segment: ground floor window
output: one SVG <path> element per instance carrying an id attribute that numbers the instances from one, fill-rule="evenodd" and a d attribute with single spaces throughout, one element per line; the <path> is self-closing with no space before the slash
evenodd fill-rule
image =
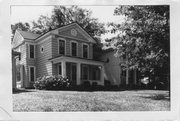
<path id="1" fill-rule="evenodd" d="M 82 64 L 81 67 L 81 79 L 84 80 L 100 80 L 101 70 L 99 66 L 89 65 Z"/>
<path id="2" fill-rule="evenodd" d="M 99 66 L 90 66 L 90 80 L 100 80 L 100 71 L 101 73 L 100 68 Z"/>
<path id="3" fill-rule="evenodd" d="M 30 81 L 34 82 L 35 80 L 35 67 L 31 66 L 30 68 L 29 66 L 29 71 Z"/>
<path id="4" fill-rule="evenodd" d="M 81 75 L 81 79 L 86 80 L 88 80 L 88 65 L 82 65 L 81 72 L 82 72 Z"/>

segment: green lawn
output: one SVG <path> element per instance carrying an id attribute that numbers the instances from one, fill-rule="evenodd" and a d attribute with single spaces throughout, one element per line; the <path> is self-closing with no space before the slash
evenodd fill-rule
<path id="1" fill-rule="evenodd" d="M 36 111 L 41 112 L 48 111 L 46 112 L 59 111 L 111 111 L 169 111 L 170 109 L 170 100 L 168 96 L 168 91 L 147 90 L 133 91 L 97 91 L 91 92 L 83 91 L 85 92 L 75 91 L 52 91 L 34 90 L 30 89 L 25 91 L 20 91 L 13 94 L 13 109 L 15 112 L 26 111 L 24 112 L 29 111 L 33 112 Z"/>

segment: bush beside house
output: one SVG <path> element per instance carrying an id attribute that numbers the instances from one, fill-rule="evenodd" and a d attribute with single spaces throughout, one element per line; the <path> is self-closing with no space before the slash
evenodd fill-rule
<path id="1" fill-rule="evenodd" d="M 52 76 L 44 76 L 37 78 L 37 80 L 34 85 L 35 89 L 46 90 L 61 90 L 68 89 L 70 86 L 70 82 L 67 78 L 63 77 L 60 75 L 56 75 Z"/>

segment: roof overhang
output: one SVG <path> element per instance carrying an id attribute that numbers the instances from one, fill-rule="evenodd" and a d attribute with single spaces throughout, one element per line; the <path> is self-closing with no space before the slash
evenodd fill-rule
<path id="1" fill-rule="evenodd" d="M 61 56 L 49 59 L 49 61 L 50 61 L 54 64 L 56 64 L 62 62 L 62 61 L 76 63 L 86 64 L 95 65 L 102 65 L 106 62 L 101 61 L 97 61 L 90 59 L 86 59 L 77 57 L 63 56 L 65 55 Z"/>

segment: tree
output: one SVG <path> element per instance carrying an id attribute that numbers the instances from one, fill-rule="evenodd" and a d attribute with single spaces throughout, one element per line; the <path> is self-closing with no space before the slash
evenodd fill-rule
<path id="1" fill-rule="evenodd" d="M 50 17 L 42 15 L 41 15 L 37 21 L 38 22 L 33 21 L 32 23 L 33 23 L 32 31 L 39 34 L 44 33 L 52 29 L 58 28 L 73 22 L 76 22 L 83 28 L 95 39 L 98 44 L 97 44 L 93 46 L 94 54 L 94 58 L 100 57 L 99 56 L 99 54 L 101 50 L 102 46 L 100 38 L 101 34 L 105 33 L 106 31 L 103 23 L 98 22 L 98 19 L 94 18 L 91 17 L 92 13 L 91 11 L 84 9 L 80 8 L 77 6 L 73 6 L 66 8 L 68 7 L 62 6 L 55 6 Z"/>
<path id="2" fill-rule="evenodd" d="M 141 73 L 146 74 L 151 77 L 152 77 L 155 82 L 155 77 L 159 78 L 158 82 L 159 81 L 163 81 L 169 86 L 167 79 L 163 79 L 163 77 L 169 77 L 170 73 L 170 39 L 169 10 L 169 6 L 165 5 L 163 6 L 120 6 L 115 9 L 114 12 L 115 15 L 125 15 L 125 22 L 120 24 L 116 24 L 112 23 L 108 25 L 113 27 L 114 28 L 110 31 L 113 33 L 119 32 L 120 34 L 113 38 L 108 42 L 110 46 L 115 48 L 117 57 L 126 57 L 127 63 L 126 63 L 128 68 L 138 68 Z"/>
<path id="3" fill-rule="evenodd" d="M 11 28 L 12 34 L 15 34 L 16 29 L 18 29 L 24 31 L 30 31 L 30 25 L 28 23 L 24 23 L 21 22 L 17 23 L 13 25 L 11 25 Z"/>
<path id="4" fill-rule="evenodd" d="M 11 25 L 11 34 L 12 32 L 11 38 L 11 42 L 12 40 L 16 30 L 18 29 L 24 31 L 30 31 L 30 25 L 27 23 L 17 22 L 19 23 L 17 23 L 13 25 Z"/>
<path id="5" fill-rule="evenodd" d="M 36 33 L 43 33 L 49 31 L 49 29 L 53 29 L 58 28 L 73 22 L 76 22 L 81 26 L 91 35 L 96 38 L 96 37 L 98 38 L 101 34 L 105 32 L 104 24 L 103 23 L 99 23 L 97 19 L 91 17 L 92 12 L 88 10 L 80 8 L 77 6 L 73 6 L 66 8 L 68 7 L 62 6 L 55 6 L 52 12 L 52 15 L 49 17 L 42 15 L 41 15 L 37 21 L 38 22 L 34 21 L 32 22 L 33 24 L 32 30 Z"/>

